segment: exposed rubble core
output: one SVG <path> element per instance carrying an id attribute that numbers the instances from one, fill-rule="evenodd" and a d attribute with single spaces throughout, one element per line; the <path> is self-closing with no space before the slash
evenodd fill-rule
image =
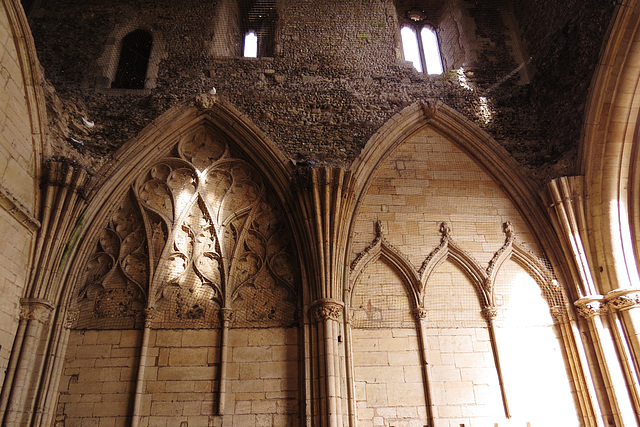
<path id="1" fill-rule="evenodd" d="M 228 47 L 230 28 L 217 30 L 215 14 L 232 13 L 220 3 L 190 1 L 172 2 L 101 2 L 97 5 L 79 1 L 51 1 L 31 10 L 30 20 L 46 76 L 76 117 L 60 119 L 77 123 L 83 114 L 96 125 L 89 132 L 76 129 L 57 135 L 93 164 L 92 157 L 103 159 L 169 108 L 215 87 L 217 93 L 251 118 L 292 160 L 310 160 L 330 164 L 348 164 L 356 157 L 369 138 L 385 121 L 417 99 L 441 100 L 475 121 L 499 141 L 514 157 L 542 180 L 570 172 L 577 148 L 583 109 L 599 45 L 613 10 L 613 2 L 576 2 L 560 6 L 557 2 L 451 1 L 398 2 L 361 0 L 345 2 L 297 2 L 279 5 L 273 57 L 253 59 L 221 57 L 215 53 L 235 51 L 238 57 L 242 40 Z M 161 36 L 163 59 L 159 62 L 156 87 L 140 91 L 115 90 L 102 87 L 99 60 L 105 53 L 105 45 L 113 42 L 123 29 L 149 28 Z M 403 60 L 398 32 L 410 8 L 424 10 L 428 21 L 437 27 L 446 69 L 442 76 L 429 76 L 419 73 Z M 474 33 L 459 31 L 472 22 Z M 468 88 L 460 86 L 460 75 L 466 77 Z M 490 108 L 488 118 L 481 108 Z"/>

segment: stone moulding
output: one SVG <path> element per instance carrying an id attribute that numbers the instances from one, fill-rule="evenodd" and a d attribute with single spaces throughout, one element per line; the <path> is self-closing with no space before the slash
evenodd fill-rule
<path id="1" fill-rule="evenodd" d="M 0 183 L 0 206 L 14 218 L 18 222 L 31 231 L 35 231 L 39 229 L 41 225 L 40 221 L 24 206 L 12 196 L 10 192 Z"/>
<path id="2" fill-rule="evenodd" d="M 338 321 L 341 319 L 344 308 L 344 304 L 340 301 L 331 299 L 322 299 L 313 303 L 309 310 L 311 315 L 313 319 L 317 322 L 325 320 L 331 320 Z"/>

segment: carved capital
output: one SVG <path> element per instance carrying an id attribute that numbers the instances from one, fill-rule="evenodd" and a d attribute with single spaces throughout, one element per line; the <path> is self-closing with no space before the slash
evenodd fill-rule
<path id="1" fill-rule="evenodd" d="M 491 306 L 487 306 L 482 309 L 482 315 L 488 320 L 493 320 L 497 315 L 497 310 L 495 307 Z"/>
<path id="2" fill-rule="evenodd" d="M 606 298 L 608 302 L 609 307 L 611 310 L 622 311 L 632 309 L 630 308 L 640 307 L 640 291 L 636 290 L 626 290 L 624 291 L 614 291 L 607 295 Z"/>
<path id="3" fill-rule="evenodd" d="M 426 308 L 422 307 L 418 307 L 413 310 L 413 314 L 416 319 L 419 320 L 425 319 L 427 316 L 428 311 Z"/>
<path id="4" fill-rule="evenodd" d="M 233 310 L 229 308 L 222 308 L 219 313 L 222 321 L 230 323 L 232 321 L 233 317 Z"/>
<path id="5" fill-rule="evenodd" d="M 64 327 L 68 329 L 72 329 L 77 325 L 79 318 L 79 314 L 80 314 L 79 310 L 68 310 L 66 314 L 65 320 L 64 323 Z"/>
<path id="6" fill-rule="evenodd" d="M 324 299 L 316 302 L 310 309 L 311 314 L 313 319 L 317 321 L 326 320 L 332 320 L 339 321 L 341 314 L 343 310 L 343 305 L 341 302 L 333 300 Z"/>
<path id="7" fill-rule="evenodd" d="M 586 298 L 577 301 L 574 303 L 577 308 L 578 314 L 582 317 L 586 319 L 592 318 L 596 316 L 601 316 L 607 314 L 609 310 L 608 307 L 601 298 Z"/>
<path id="8" fill-rule="evenodd" d="M 565 307 L 563 306 L 554 306 L 550 308 L 550 313 L 555 322 L 560 323 L 564 322 L 567 318 L 567 311 Z"/>
<path id="9" fill-rule="evenodd" d="M 147 308 L 144 310 L 144 314 L 146 322 L 150 322 L 154 321 L 157 317 L 158 313 L 156 309 L 153 307 L 149 307 L 151 308 Z"/>
<path id="10" fill-rule="evenodd" d="M 24 298 L 20 300 L 21 307 L 20 310 L 20 320 L 34 320 L 43 324 L 48 324 L 51 319 L 55 306 L 47 300 L 34 298 Z"/>

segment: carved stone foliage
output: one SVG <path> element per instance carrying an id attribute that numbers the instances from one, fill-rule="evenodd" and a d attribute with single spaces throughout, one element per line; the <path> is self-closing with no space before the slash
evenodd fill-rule
<path id="1" fill-rule="evenodd" d="M 283 221 L 284 215 L 271 196 L 266 195 L 255 207 L 254 213 L 243 233 L 244 238 L 237 252 L 238 257 L 236 281 L 231 294 L 231 304 L 234 310 L 234 325 L 239 326 L 263 326 L 288 325 L 296 321 L 297 305 L 294 285 L 296 274 L 294 267 L 295 263 L 291 249 L 290 236 Z"/>
<path id="2" fill-rule="evenodd" d="M 116 210 L 99 236 L 95 251 L 86 264 L 78 298 L 79 308 L 77 328 L 132 328 L 140 317 L 146 302 L 149 285 L 149 253 L 143 220 L 141 214 L 132 194 L 128 193 Z"/>
<path id="3" fill-rule="evenodd" d="M 225 138 L 204 128 L 181 138 L 170 154 L 153 165 L 133 184 L 131 195 L 121 209 L 137 210 L 137 216 L 127 224 L 128 234 L 120 236 L 113 221 L 107 225 L 99 242 L 99 249 L 88 262 L 86 283 L 80 298 L 90 298 L 98 291 L 90 291 L 98 281 L 104 289 L 105 277 L 129 279 L 132 286 L 122 287 L 135 295 L 135 305 L 122 304 L 121 318 L 134 306 L 139 324 L 145 317 L 142 310 L 147 307 L 146 321 L 155 328 L 205 328 L 220 327 L 220 310 L 233 309 L 232 327 L 263 327 L 289 325 L 295 323 L 298 301 L 295 282 L 298 276 L 290 231 L 279 203 L 259 173 L 230 148 Z M 134 249 L 120 250 L 121 242 L 134 242 L 134 235 L 141 243 Z M 108 308 L 112 317 L 114 309 L 101 304 L 91 313 L 96 318 Z"/>

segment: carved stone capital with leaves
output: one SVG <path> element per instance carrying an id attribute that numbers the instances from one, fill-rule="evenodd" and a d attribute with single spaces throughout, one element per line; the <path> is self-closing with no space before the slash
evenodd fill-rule
<path id="1" fill-rule="evenodd" d="M 579 300 L 574 303 L 576 305 L 578 313 L 582 318 L 588 319 L 604 315 L 608 313 L 609 309 L 606 303 L 601 299 L 596 299 L 591 298 L 587 299 L 583 299 Z"/>
<path id="2" fill-rule="evenodd" d="M 554 306 L 550 308 L 550 313 L 554 321 L 558 323 L 562 323 L 568 320 L 567 311 L 567 309 L 563 306 Z"/>
<path id="3" fill-rule="evenodd" d="M 54 309 L 54 305 L 50 302 L 42 299 L 32 298 L 24 298 L 20 300 L 21 307 L 20 310 L 20 320 L 34 320 L 43 324 L 48 324 L 51 319 Z"/>
<path id="4" fill-rule="evenodd" d="M 636 307 L 640 307 L 640 291 L 636 290 L 620 292 L 613 292 L 607 296 L 608 305 L 611 310 L 620 311 L 628 310 Z"/>
<path id="5" fill-rule="evenodd" d="M 66 314 L 65 320 L 64 323 L 64 327 L 68 329 L 72 329 L 77 325 L 79 318 L 79 314 L 80 314 L 79 310 L 68 310 Z"/>
<path id="6" fill-rule="evenodd" d="M 417 307 L 419 308 L 415 308 L 412 313 L 414 313 L 413 314 L 417 321 L 418 320 L 426 319 L 428 311 L 426 308 L 422 307 Z"/>
<path id="7" fill-rule="evenodd" d="M 220 313 L 220 317 L 222 321 L 226 323 L 230 323 L 232 321 L 233 317 L 233 310 L 229 308 L 222 308 L 219 313 Z"/>
<path id="8" fill-rule="evenodd" d="M 494 319 L 497 315 L 497 311 L 496 307 L 491 306 L 487 306 L 482 309 L 482 314 L 486 319 L 490 321 Z"/>
<path id="9" fill-rule="evenodd" d="M 332 300 L 324 299 L 316 302 L 310 309 L 311 314 L 313 319 L 316 321 L 332 320 L 339 321 L 343 310 L 343 304 L 338 301 Z"/>

